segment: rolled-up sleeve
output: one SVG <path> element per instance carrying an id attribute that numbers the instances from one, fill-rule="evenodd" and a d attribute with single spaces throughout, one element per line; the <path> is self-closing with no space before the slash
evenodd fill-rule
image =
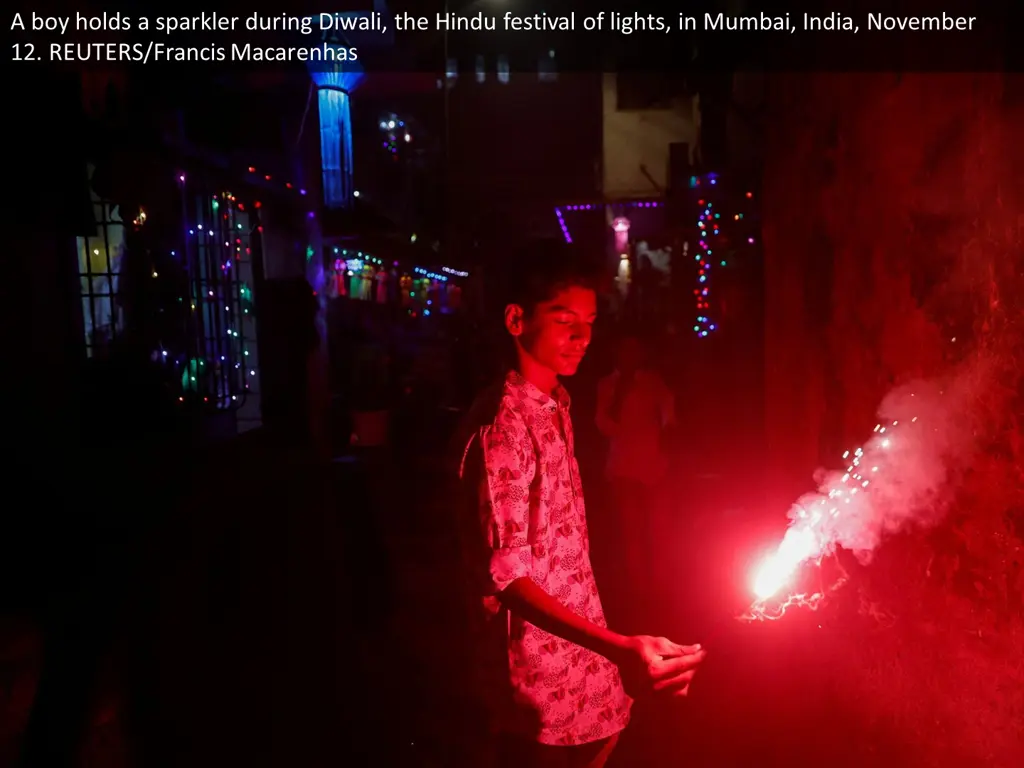
<path id="1" fill-rule="evenodd" d="M 490 552 L 489 575 L 492 594 L 497 594 L 519 578 L 530 578 L 532 573 L 532 554 L 530 542 L 530 492 L 536 472 L 536 461 L 525 425 L 505 423 L 486 427 L 481 431 L 480 440 L 483 456 L 480 490 L 480 512 Z"/>

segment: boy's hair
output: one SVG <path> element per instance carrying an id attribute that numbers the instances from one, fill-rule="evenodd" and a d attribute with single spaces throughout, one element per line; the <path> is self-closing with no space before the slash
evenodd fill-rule
<path id="1" fill-rule="evenodd" d="M 586 261 L 575 246 L 556 240 L 536 242 L 522 249 L 517 256 L 509 261 L 506 271 L 507 277 L 504 282 L 502 308 L 512 304 L 520 306 L 527 315 L 531 314 L 538 304 L 552 299 L 559 291 L 572 287 L 580 287 L 596 291 L 599 287 L 599 275 L 595 268 Z"/>

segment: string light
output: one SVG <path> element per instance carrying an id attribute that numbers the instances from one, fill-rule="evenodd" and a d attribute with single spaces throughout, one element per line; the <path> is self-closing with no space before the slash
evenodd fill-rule
<path id="1" fill-rule="evenodd" d="M 753 235 L 742 238 L 733 230 L 747 227 L 746 213 L 736 212 L 726 218 L 732 222 L 729 234 L 723 229 L 722 202 L 725 194 L 719 193 L 721 178 L 716 174 L 690 177 L 690 187 L 700 194 L 696 224 L 695 285 L 693 291 L 696 312 L 693 329 L 698 338 L 705 338 L 719 328 L 718 320 L 712 318 L 710 297 L 712 275 L 716 268 L 725 267 L 729 264 L 728 252 L 734 252 L 743 240 L 748 247 L 756 244 Z M 564 239 L 569 244 L 573 244 L 573 236 L 567 220 L 569 213 L 603 211 L 610 209 L 610 204 L 584 203 L 554 207 L 554 213 Z M 660 201 L 634 201 L 625 205 L 632 208 L 659 208 L 665 204 Z M 745 201 L 753 200 L 753 193 L 748 191 L 745 195 Z M 717 201 L 710 199 L 713 194 Z"/>
<path id="2" fill-rule="evenodd" d="M 695 320 L 693 329 L 698 338 L 705 338 L 718 329 L 718 322 L 711 317 L 711 279 L 716 267 L 726 267 L 730 262 L 731 254 L 735 254 L 740 238 L 738 233 L 729 234 L 723 231 L 722 201 L 726 196 L 718 191 L 720 178 L 716 173 L 703 176 L 691 176 L 690 188 L 700 193 L 697 203 L 698 211 L 695 236 L 698 248 L 693 259 L 696 263 L 694 295 L 695 301 Z M 725 218 L 734 224 L 730 229 L 736 230 L 747 225 L 744 212 L 737 212 Z M 748 246 L 756 244 L 753 235 L 743 238 Z M 748 191 L 743 198 L 747 201 L 753 200 L 753 193 Z M 717 200 L 711 201 L 713 195 Z"/>
<path id="3" fill-rule="evenodd" d="M 334 246 L 333 253 L 336 257 L 335 262 L 335 270 L 362 268 L 365 262 L 379 267 L 385 266 L 383 260 L 364 251 L 352 249 L 343 249 Z M 432 271 L 422 267 L 417 266 L 411 271 L 429 279 L 435 279 L 442 282 L 447 282 L 450 277 L 465 278 L 469 277 L 469 272 L 445 266 L 440 267 L 440 273 Z M 395 261 L 392 266 L 399 267 L 399 262 Z M 352 265 L 358 261 L 358 267 Z"/>
<path id="4" fill-rule="evenodd" d="M 706 337 L 718 327 L 706 314 L 710 307 L 709 299 L 710 287 L 708 283 L 711 269 L 710 260 L 713 254 L 712 245 L 709 241 L 720 232 L 716 219 L 721 214 L 713 213 L 713 203 L 701 198 L 697 204 L 702 208 L 697 221 L 697 240 L 698 250 L 694 258 L 698 263 L 696 278 L 697 285 L 694 289 L 697 315 L 694 330 L 700 338 Z"/>
<path id="5" fill-rule="evenodd" d="M 608 204 L 595 204 L 585 203 L 562 206 L 555 206 L 554 212 L 565 241 L 569 244 L 573 244 L 573 239 L 565 218 L 567 212 L 605 211 L 612 206 Z M 622 205 L 632 208 L 658 208 L 663 207 L 663 203 L 659 201 L 634 201 Z"/>
<path id="6" fill-rule="evenodd" d="M 161 355 L 167 364 L 183 365 L 181 378 L 182 394 L 178 402 L 199 398 L 204 403 L 215 403 L 219 408 L 237 407 L 251 388 L 250 380 L 257 376 L 256 367 L 244 364 L 249 356 L 248 339 L 240 329 L 245 318 L 252 315 L 253 292 L 241 277 L 240 268 L 252 254 L 245 238 L 255 232 L 262 232 L 262 226 L 246 225 L 246 206 L 231 193 L 226 191 L 204 198 L 198 213 L 200 220 L 193 222 L 183 221 L 186 237 L 181 259 L 191 293 L 190 308 L 199 335 L 185 346 L 199 345 L 200 349 L 186 356 L 187 361 L 171 359 L 165 351 Z M 177 178 L 181 191 L 184 211 L 193 209 L 187 200 L 186 175 L 180 172 Z M 263 181 L 272 181 L 272 176 L 265 173 Z M 248 172 L 255 175 L 256 169 L 250 165 Z M 252 207 L 258 209 L 262 206 L 257 200 Z"/>
<path id="7" fill-rule="evenodd" d="M 556 207 L 554 210 L 565 241 L 569 244 L 573 244 L 573 240 L 570 233 L 562 212 L 560 208 Z"/>
<path id="8" fill-rule="evenodd" d="M 431 280 L 437 280 L 441 282 L 447 282 L 449 278 L 445 275 L 432 272 L 420 267 L 414 267 L 413 272 Z"/>

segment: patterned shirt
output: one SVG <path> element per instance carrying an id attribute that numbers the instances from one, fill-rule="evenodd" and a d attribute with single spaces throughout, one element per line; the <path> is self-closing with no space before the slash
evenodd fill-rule
<path id="1" fill-rule="evenodd" d="M 498 729 L 527 736 L 547 745 L 579 745 L 607 738 L 624 729 L 629 721 L 631 702 L 624 690 L 617 667 L 598 654 L 556 637 L 501 609 L 495 596 L 517 579 L 529 578 L 571 610 L 604 628 L 606 623 L 590 561 L 588 533 L 578 465 L 575 456 L 568 395 L 560 386 L 551 397 L 514 372 L 508 375 L 491 415 L 467 442 L 461 472 L 466 478 L 468 457 L 478 451 L 479 511 L 486 543 L 481 560 L 488 560 L 480 585 L 492 628 L 501 634 L 500 683 L 495 711 Z"/>

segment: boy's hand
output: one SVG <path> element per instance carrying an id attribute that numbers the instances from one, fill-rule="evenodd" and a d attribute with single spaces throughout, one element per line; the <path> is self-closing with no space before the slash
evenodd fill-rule
<path id="1" fill-rule="evenodd" d="M 662 637 L 641 635 L 627 638 L 622 657 L 616 661 L 620 669 L 627 692 L 636 697 L 654 693 L 676 697 L 685 697 L 697 667 L 707 654 L 699 645 L 682 646 Z"/>

